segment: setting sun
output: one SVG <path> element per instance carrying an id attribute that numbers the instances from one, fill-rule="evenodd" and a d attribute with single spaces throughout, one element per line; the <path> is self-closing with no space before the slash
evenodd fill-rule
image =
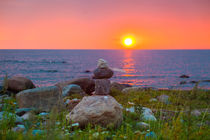
<path id="1" fill-rule="evenodd" d="M 123 40 L 124 47 L 125 46 L 128 48 L 132 47 L 135 43 L 135 41 L 134 37 L 130 36 L 129 37 L 125 37 Z"/>

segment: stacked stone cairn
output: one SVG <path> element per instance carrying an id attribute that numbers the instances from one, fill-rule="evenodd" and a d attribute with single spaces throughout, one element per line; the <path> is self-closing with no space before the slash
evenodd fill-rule
<path id="1" fill-rule="evenodd" d="M 109 79 L 113 76 L 113 72 L 108 66 L 107 62 L 103 59 L 99 59 L 97 68 L 94 70 L 93 74 L 94 74 L 93 78 L 95 81 L 95 93 L 91 96 L 85 96 L 73 109 L 70 113 L 66 115 L 66 119 L 71 123 L 78 123 L 80 127 L 84 127 L 88 125 L 90 123 L 93 125 L 99 125 L 105 127 L 118 127 L 121 123 L 123 119 L 122 111 L 122 107 L 120 105 L 113 97 L 109 95 L 110 91 L 111 83 Z"/>
<path id="2" fill-rule="evenodd" d="M 114 73 L 109 67 L 106 61 L 102 59 L 99 59 L 98 62 L 97 68 L 94 70 L 93 75 L 94 73 L 93 79 L 95 79 L 95 93 L 93 94 L 98 95 L 109 95 L 110 91 L 111 83 L 109 79 L 110 78 L 112 77 Z"/>

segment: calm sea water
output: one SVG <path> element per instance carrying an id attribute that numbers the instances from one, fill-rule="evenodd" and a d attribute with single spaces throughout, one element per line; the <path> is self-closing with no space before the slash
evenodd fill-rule
<path id="1" fill-rule="evenodd" d="M 161 88 L 176 88 L 187 89 L 192 88 L 194 84 L 190 83 L 190 81 L 206 80 L 210 80 L 210 50 L 0 50 L 0 84 L 2 84 L 4 76 L 7 73 L 9 77 L 16 75 L 24 76 L 30 79 L 38 86 L 42 86 L 53 85 L 61 81 L 69 80 L 73 78 L 86 76 L 90 76 L 92 73 L 85 73 L 85 70 L 94 70 L 96 67 L 98 59 L 102 58 L 108 61 L 110 67 L 122 69 L 126 72 L 116 72 L 115 73 L 111 80 L 120 82 L 121 83 L 127 83 L 136 86 L 142 85 L 143 86 L 149 86 Z M 206 82 L 199 83 L 201 88 L 210 89 L 210 83 Z M 178 77 L 183 74 L 191 76 L 187 79 L 182 79 Z M 186 81 L 186 84 L 180 85 L 180 81 Z"/>

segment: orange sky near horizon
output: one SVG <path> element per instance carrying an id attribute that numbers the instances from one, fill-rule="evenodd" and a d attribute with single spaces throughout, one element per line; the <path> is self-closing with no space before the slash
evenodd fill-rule
<path id="1" fill-rule="evenodd" d="M 135 36 L 136 42 L 132 49 L 210 49 L 210 1 L 206 0 L 128 0 L 108 0 L 104 1 L 94 0 L 44 0 L 0 0 L 0 49 L 123 49 L 122 38 L 127 35 Z"/>

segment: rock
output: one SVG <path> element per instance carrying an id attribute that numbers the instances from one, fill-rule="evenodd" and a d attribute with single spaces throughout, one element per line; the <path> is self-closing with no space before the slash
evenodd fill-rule
<path id="1" fill-rule="evenodd" d="M 72 109 L 82 100 L 76 99 L 78 100 L 72 99 L 74 100 L 69 100 L 67 104 L 67 109 L 68 111 L 72 111 Z"/>
<path id="2" fill-rule="evenodd" d="M 145 135 L 145 139 L 157 139 L 157 137 L 155 133 L 155 132 L 152 131 L 150 132 Z"/>
<path id="3" fill-rule="evenodd" d="M 46 131 L 44 130 L 33 130 L 32 133 L 34 135 L 40 135 L 46 133 Z"/>
<path id="4" fill-rule="evenodd" d="M 144 122 L 138 122 L 136 125 L 136 127 L 140 129 L 147 130 L 150 128 L 150 125 Z"/>
<path id="5" fill-rule="evenodd" d="M 20 117 L 24 120 L 30 120 L 31 119 L 33 115 L 32 112 L 28 112 L 26 113 Z"/>
<path id="6" fill-rule="evenodd" d="M 210 82 L 210 80 L 203 80 L 200 82 Z"/>
<path id="7" fill-rule="evenodd" d="M 125 88 L 121 91 L 126 94 L 132 92 L 146 91 L 151 90 L 156 90 L 156 88 L 152 87 L 129 87 Z"/>
<path id="8" fill-rule="evenodd" d="M 109 68 L 107 61 L 103 59 L 99 59 L 97 64 L 97 68 Z"/>
<path id="9" fill-rule="evenodd" d="M 198 81 L 191 81 L 189 82 L 193 84 L 198 83 Z"/>
<path id="10" fill-rule="evenodd" d="M 15 114 L 4 111 L 0 112 L 0 120 L 8 119 L 6 120 L 14 118 L 15 119 L 15 123 L 22 123 L 23 122 L 22 118 L 21 118 Z"/>
<path id="11" fill-rule="evenodd" d="M 21 116 L 30 111 L 34 111 L 36 109 L 32 108 L 19 108 L 17 109 L 16 109 L 15 113 L 19 116 Z"/>
<path id="12" fill-rule="evenodd" d="M 91 78 L 78 78 L 68 81 L 57 83 L 56 86 L 60 88 L 61 89 L 62 89 L 66 86 L 71 84 L 75 84 L 80 86 L 85 92 L 86 93 L 90 95 L 95 89 L 95 81 Z"/>
<path id="13" fill-rule="evenodd" d="M 187 82 L 186 81 L 182 81 L 181 80 L 180 85 L 187 84 Z"/>
<path id="14" fill-rule="evenodd" d="M 186 75 L 183 75 L 179 76 L 179 78 L 190 78 L 190 76 Z"/>
<path id="15" fill-rule="evenodd" d="M 86 70 L 83 72 L 87 73 L 91 73 L 91 71 L 90 70 Z"/>
<path id="16" fill-rule="evenodd" d="M 83 96 L 85 93 L 84 92 L 79 85 L 74 84 L 70 84 L 70 85 L 65 86 L 62 91 L 62 96 L 64 97 L 69 96 L 73 94 L 79 94 Z"/>
<path id="17" fill-rule="evenodd" d="M 199 117 L 201 114 L 202 113 L 198 110 L 194 110 L 191 112 L 191 116 L 192 115 L 196 117 Z"/>
<path id="18" fill-rule="evenodd" d="M 116 127 L 120 125 L 123 119 L 122 110 L 119 103 L 112 97 L 110 96 L 85 96 L 87 97 L 83 97 L 82 101 L 74 107 L 74 108 L 66 117 L 66 118 L 69 122 L 78 123 L 79 123 L 80 127 L 83 127 L 88 125 L 88 123 L 90 123 L 94 125 L 100 125 L 104 127 L 114 126 Z"/>
<path id="19" fill-rule="evenodd" d="M 165 94 L 161 95 L 157 97 L 159 101 L 163 103 L 167 104 L 171 103 L 169 101 L 169 96 L 167 95 L 163 95 Z"/>
<path id="20" fill-rule="evenodd" d="M 98 68 L 94 70 L 93 74 L 94 74 L 93 78 L 96 79 L 108 79 L 112 77 L 114 73 L 111 69 L 107 68 Z"/>
<path id="21" fill-rule="evenodd" d="M 131 85 L 127 84 L 122 84 L 115 82 L 111 82 L 111 89 L 115 89 L 121 91 L 125 88 L 129 87 L 133 87 Z"/>
<path id="22" fill-rule="evenodd" d="M 135 108 L 133 107 L 129 107 L 131 108 L 126 108 L 126 111 L 133 113 L 135 112 Z"/>
<path id="23" fill-rule="evenodd" d="M 156 98 L 152 98 L 148 101 L 151 102 L 157 102 L 157 99 Z"/>
<path id="24" fill-rule="evenodd" d="M 12 91 L 16 93 L 24 90 L 29 89 L 35 88 L 35 86 L 32 81 L 24 77 L 13 77 L 9 79 L 8 80 L 8 90 Z"/>
<path id="25" fill-rule="evenodd" d="M 61 107 L 64 105 L 63 100 L 62 100 L 60 92 L 58 87 L 54 86 L 50 86 L 48 87 L 43 87 L 32 89 L 25 90 L 20 92 L 16 95 L 17 102 L 20 108 L 35 108 L 36 110 L 49 112 L 54 106 Z"/>
<path id="26" fill-rule="evenodd" d="M 153 111 L 152 113 L 151 109 L 144 107 L 142 109 L 143 113 L 142 111 L 142 119 L 145 121 L 156 121 L 157 120 L 153 114 Z"/>
<path id="27" fill-rule="evenodd" d="M 12 128 L 12 131 L 17 132 L 22 132 L 26 130 L 24 129 L 26 129 L 24 125 L 19 125 L 21 124 L 17 125 L 16 127 Z"/>
<path id="28" fill-rule="evenodd" d="M 3 107 L 2 103 L 1 105 L 0 103 L 0 111 L 2 111 Z"/>
<path id="29" fill-rule="evenodd" d="M 93 94 L 98 95 L 109 95 L 110 91 L 110 80 L 106 79 L 96 79 L 95 82 L 95 93 Z"/>
<path id="30" fill-rule="evenodd" d="M 50 115 L 48 114 L 50 113 L 42 112 L 37 116 L 44 117 Z"/>
<path id="31" fill-rule="evenodd" d="M 0 99 L 8 98 L 9 96 L 5 94 L 6 95 L 2 95 L 1 94 Z"/>

